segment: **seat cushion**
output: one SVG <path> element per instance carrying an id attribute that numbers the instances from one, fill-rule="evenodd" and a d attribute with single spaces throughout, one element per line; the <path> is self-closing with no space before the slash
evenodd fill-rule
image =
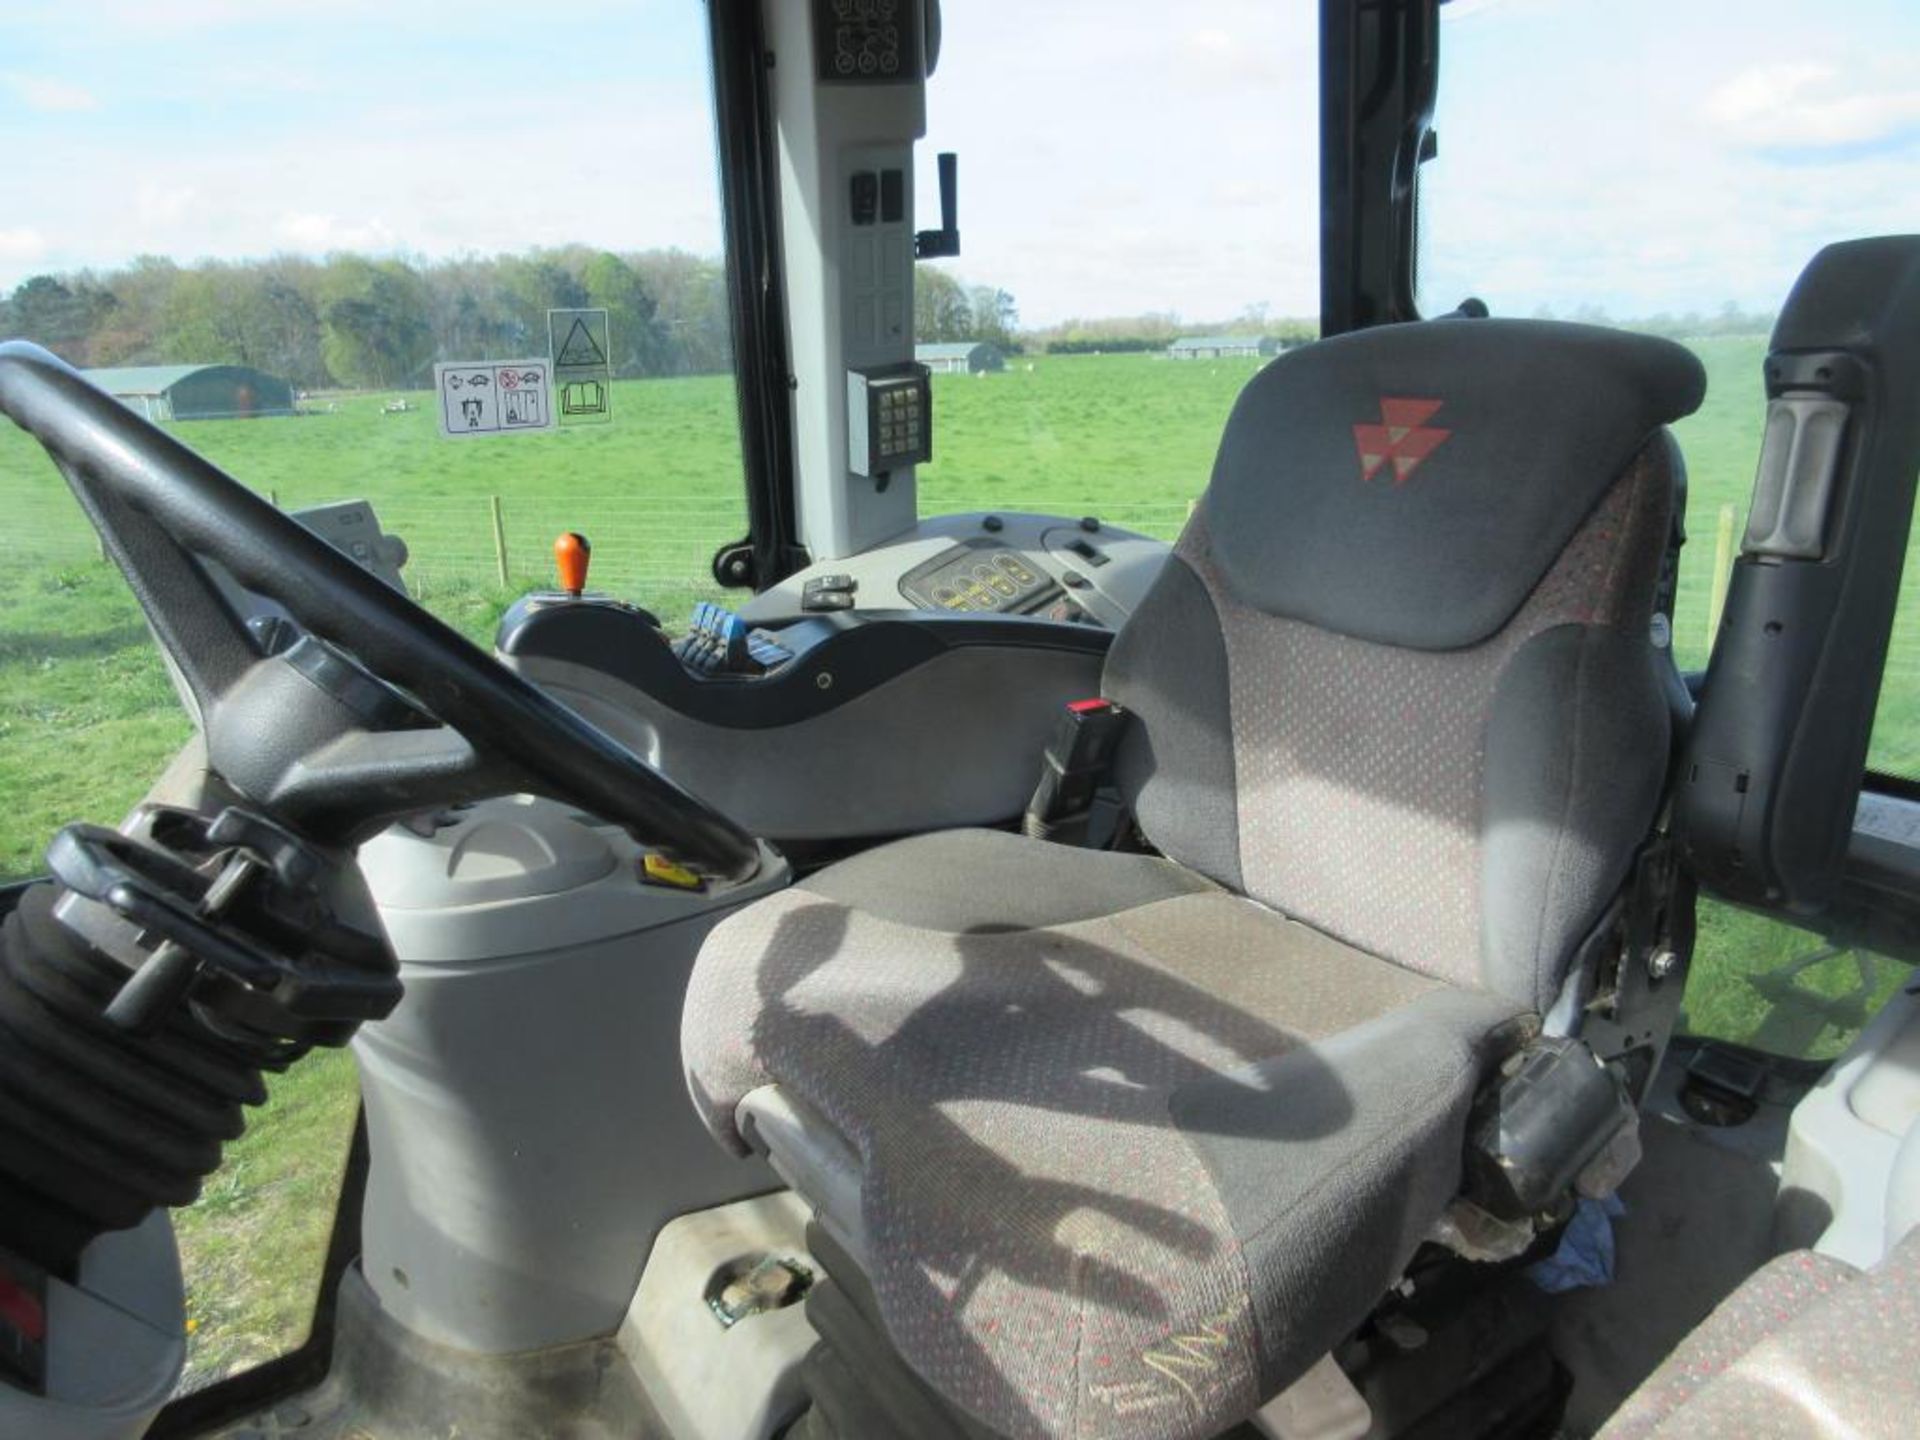
<path id="1" fill-rule="evenodd" d="M 1598 1440 L 1777 1438 L 1781 1440 L 1887 1440 L 1915 1434 L 1920 1398 L 1920 1231 L 1914 1231 L 1870 1272 L 1860 1273 L 1843 1262 L 1807 1251 L 1784 1256 L 1755 1273 L 1709 1316 L 1607 1423 Z"/>
<path id="2" fill-rule="evenodd" d="M 1655 1432 L 1707 1384 L 1723 1374 L 1758 1342 L 1779 1331 L 1858 1274 L 1849 1264 L 1811 1251 L 1798 1251 L 1779 1257 L 1756 1272 L 1713 1311 L 1611 1417 L 1603 1432 L 1607 1440 L 1641 1440 Z"/>
<path id="3" fill-rule="evenodd" d="M 996 832 L 956 831 L 898 842 L 831 868 L 722 922 L 701 952 L 687 996 L 683 1048 L 695 1104 L 723 1142 L 745 1149 L 736 1114 L 742 1096 L 773 1083 L 834 1126 L 860 1160 L 860 1220 L 880 1314 L 903 1357 L 947 1398 L 1007 1436 L 1208 1436 L 1279 1391 L 1366 1316 L 1457 1188 L 1466 1110 L 1480 1077 L 1522 1030 L 1514 1001 L 1444 983 L 1357 951 L 1161 859 L 1069 849 Z"/>

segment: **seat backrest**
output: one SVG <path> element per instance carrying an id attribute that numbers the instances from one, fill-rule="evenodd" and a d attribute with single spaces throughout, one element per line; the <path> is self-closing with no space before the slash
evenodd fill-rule
<path id="1" fill-rule="evenodd" d="M 1483 985 L 1545 1010 L 1573 952 L 1617 890 L 1656 813 L 1668 763 L 1669 725 L 1651 622 L 1680 460 L 1665 425 L 1699 405 L 1705 374 L 1689 351 L 1655 338 L 1545 321 L 1450 320 L 1369 329 L 1285 354 L 1258 374 L 1235 403 L 1207 491 L 1159 580 L 1114 645 L 1104 689 L 1138 715 L 1118 760 L 1118 774 L 1145 834 L 1169 856 L 1353 945 L 1455 983 Z"/>

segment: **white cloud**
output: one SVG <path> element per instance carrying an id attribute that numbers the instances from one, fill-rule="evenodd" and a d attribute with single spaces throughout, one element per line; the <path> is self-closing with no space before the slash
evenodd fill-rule
<path id="1" fill-rule="evenodd" d="M 53 76 L 9 72 L 5 77 L 6 85 L 22 103 L 32 110 L 49 113 L 68 113 L 97 109 L 98 102 L 92 93 L 80 86 Z"/>
<path id="2" fill-rule="evenodd" d="M 1702 110 L 1709 123 L 1737 143 L 1757 147 L 1813 148 L 1871 144 L 1920 126 L 1920 93 L 1909 80 L 1841 72 L 1836 65 L 1820 62 L 1792 61 L 1754 66 L 1734 76 L 1708 94 Z"/>
<path id="3" fill-rule="evenodd" d="M 1204 28 L 1188 34 L 1180 44 L 1179 55 L 1180 68 L 1187 80 L 1209 86 L 1272 86 L 1280 78 L 1276 54 L 1262 42 L 1262 37 L 1252 38 L 1220 28 Z"/>
<path id="4" fill-rule="evenodd" d="M 276 226 L 277 237 L 300 250 L 318 252 L 339 250 L 384 251 L 396 248 L 400 237 L 382 219 L 374 218 L 359 222 L 343 222 L 334 214 L 307 213 L 285 215 Z"/>
<path id="5" fill-rule="evenodd" d="M 1282 206 L 1292 198 L 1279 184 L 1262 181 L 1232 180 L 1215 186 L 1210 195 L 1212 202 L 1222 207 L 1245 209 Z"/>
<path id="6" fill-rule="evenodd" d="M 166 225 L 178 222 L 189 214 L 198 192 L 191 186 L 169 186 L 148 178 L 141 182 L 136 198 L 135 216 L 143 226 Z"/>
<path id="7" fill-rule="evenodd" d="M 48 242 L 40 232 L 29 227 L 0 229 L 0 261 L 12 264 L 28 264 L 42 257 L 48 250 Z"/>
<path id="8" fill-rule="evenodd" d="M 1448 24 L 1456 24 L 1463 19 L 1495 9 L 1512 10 L 1524 7 L 1536 7 L 1540 0 L 1452 0 L 1445 17 Z"/>

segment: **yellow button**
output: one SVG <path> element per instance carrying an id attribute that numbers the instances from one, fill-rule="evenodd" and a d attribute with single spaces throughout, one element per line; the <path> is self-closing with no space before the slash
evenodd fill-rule
<path id="1" fill-rule="evenodd" d="M 657 853 L 646 853 L 642 859 L 642 879 L 648 882 L 673 888 L 692 891 L 704 889 L 705 881 L 695 873 Z"/>

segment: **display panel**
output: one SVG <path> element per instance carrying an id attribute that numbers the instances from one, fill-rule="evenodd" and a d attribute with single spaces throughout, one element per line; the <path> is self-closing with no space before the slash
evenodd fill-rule
<path id="1" fill-rule="evenodd" d="M 1053 579 L 1012 548 L 993 540 L 975 540 L 956 546 L 907 573 L 900 582 L 903 596 L 925 608 L 974 613 L 1031 613 L 1045 607 L 1063 593 Z"/>

